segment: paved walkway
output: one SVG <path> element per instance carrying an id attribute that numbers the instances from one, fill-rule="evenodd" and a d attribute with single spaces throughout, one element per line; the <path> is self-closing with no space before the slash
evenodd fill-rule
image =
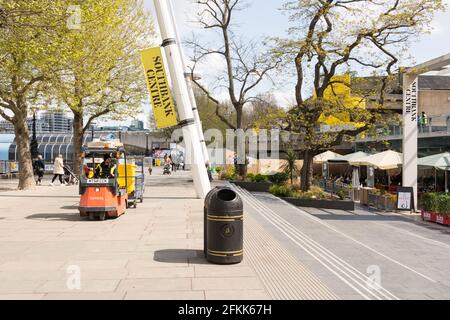
<path id="1" fill-rule="evenodd" d="M 79 188 L 62 186 L 40 186 L 36 190 L 24 192 L 10 191 L 0 193 L 0 299 L 334 299 L 338 298 L 313 273 L 306 268 L 292 255 L 251 216 L 245 216 L 245 258 L 242 264 L 230 266 L 209 265 L 203 257 L 203 201 L 195 199 L 193 185 L 187 172 L 178 172 L 171 177 L 163 176 L 155 169 L 155 174 L 148 178 L 144 204 L 138 204 L 138 209 L 129 209 L 125 215 L 115 220 L 108 220 L 103 222 L 80 219 L 77 210 Z"/>
<path id="2" fill-rule="evenodd" d="M 418 223 L 398 215 L 382 214 L 360 210 L 349 212 L 334 210 L 298 209 L 268 194 L 251 193 L 234 186 L 245 202 L 244 243 L 244 260 L 241 264 L 230 266 L 209 265 L 203 256 L 203 201 L 195 198 L 193 184 L 188 172 L 178 172 L 171 176 L 162 176 L 160 171 L 154 169 L 154 175 L 148 178 L 144 203 L 115 220 L 95 221 L 80 218 L 77 209 L 79 199 L 77 187 L 55 186 L 41 186 L 32 191 L 0 191 L 0 299 L 195 299 L 230 299 L 450 299 L 450 240 L 448 228 Z"/>
<path id="3" fill-rule="evenodd" d="M 299 209 L 269 194 L 263 193 L 250 193 L 236 187 L 245 200 L 247 214 L 253 217 L 309 270 L 313 270 L 317 277 L 341 299 L 450 299 L 450 230 L 445 227 L 428 223 L 419 223 L 399 215 L 386 213 L 380 214 L 361 209 L 352 212 L 309 208 Z"/>

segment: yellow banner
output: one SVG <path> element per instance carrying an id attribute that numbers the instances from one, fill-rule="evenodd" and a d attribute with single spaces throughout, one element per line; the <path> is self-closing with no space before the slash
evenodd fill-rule
<path id="1" fill-rule="evenodd" d="M 147 84 L 153 107 L 155 120 L 157 128 L 165 128 L 175 126 L 178 124 L 174 102 L 171 95 L 160 47 L 147 49 L 141 52 L 142 63 L 143 63 Z"/>

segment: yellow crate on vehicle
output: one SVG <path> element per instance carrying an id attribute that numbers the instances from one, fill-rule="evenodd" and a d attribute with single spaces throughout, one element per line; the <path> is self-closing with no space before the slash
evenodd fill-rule
<path id="1" fill-rule="evenodd" d="M 127 187 L 126 188 L 129 195 L 133 193 L 135 190 L 135 181 L 137 166 L 134 164 L 127 164 L 125 167 L 125 164 L 119 164 L 118 167 L 118 182 L 120 187 L 123 188 Z M 128 177 L 126 180 L 125 178 L 125 174 L 126 172 Z M 125 172 L 125 168 L 127 168 L 127 171 Z"/>

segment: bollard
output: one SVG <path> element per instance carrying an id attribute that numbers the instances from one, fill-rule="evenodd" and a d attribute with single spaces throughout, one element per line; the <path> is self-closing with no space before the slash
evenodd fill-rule
<path id="1" fill-rule="evenodd" d="M 206 231 L 206 249 L 207 247 L 206 257 L 209 262 L 216 264 L 236 264 L 241 262 L 243 258 L 243 203 L 238 194 L 231 189 L 224 187 L 217 188 L 209 195 L 206 207 L 207 216 Z"/>

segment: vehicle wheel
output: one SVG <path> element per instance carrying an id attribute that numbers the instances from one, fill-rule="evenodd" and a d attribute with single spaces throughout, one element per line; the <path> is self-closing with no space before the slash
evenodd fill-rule
<path id="1" fill-rule="evenodd" d="M 140 203 L 143 203 L 144 202 L 144 198 L 142 196 L 140 199 Z"/>
<path id="2" fill-rule="evenodd" d="M 94 213 L 89 213 L 89 220 L 92 221 L 95 219 Z"/>
<path id="3" fill-rule="evenodd" d="M 100 213 L 98 216 L 99 221 L 104 221 L 106 218 L 106 213 Z"/>
<path id="4" fill-rule="evenodd" d="M 136 209 L 137 207 L 137 199 L 134 203 L 133 208 Z"/>

